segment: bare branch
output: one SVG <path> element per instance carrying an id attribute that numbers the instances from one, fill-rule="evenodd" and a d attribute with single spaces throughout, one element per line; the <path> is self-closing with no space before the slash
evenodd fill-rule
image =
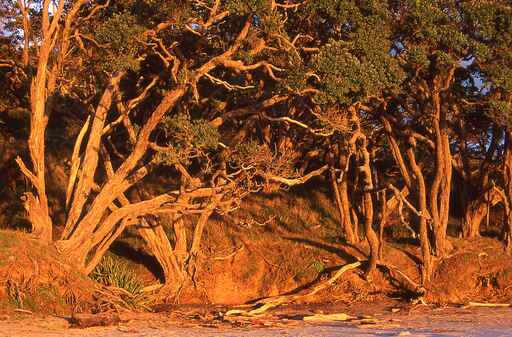
<path id="1" fill-rule="evenodd" d="M 318 176 L 322 175 L 324 172 L 328 170 L 328 165 L 324 166 L 311 172 L 304 176 L 297 178 L 287 178 L 269 174 L 263 174 L 264 177 L 269 180 L 272 181 L 280 183 L 290 187 L 303 184 L 312 178 Z"/>
<path id="2" fill-rule="evenodd" d="M 68 208 L 75 183 L 77 174 L 80 166 L 80 151 L 82 143 L 89 126 L 90 120 L 90 115 L 82 127 L 76 139 L 72 155 L 71 162 L 70 174 L 66 191 L 66 208 Z"/>
<path id="3" fill-rule="evenodd" d="M 298 126 L 305 129 L 315 135 L 324 137 L 328 137 L 334 134 L 334 130 L 316 129 L 315 129 L 311 127 L 306 124 L 296 120 L 289 117 L 272 117 L 268 116 L 265 112 L 261 112 L 261 116 L 268 120 L 276 122 L 281 122 L 290 123 Z"/>

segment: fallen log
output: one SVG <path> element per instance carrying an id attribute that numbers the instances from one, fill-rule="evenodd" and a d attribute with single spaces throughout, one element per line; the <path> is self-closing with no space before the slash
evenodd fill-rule
<path id="1" fill-rule="evenodd" d="M 100 326 L 110 326 L 118 324 L 122 321 L 118 313 L 109 312 L 111 313 L 87 314 L 80 314 L 74 313 L 71 318 L 70 322 L 73 327 L 82 328 L 86 328 Z"/>

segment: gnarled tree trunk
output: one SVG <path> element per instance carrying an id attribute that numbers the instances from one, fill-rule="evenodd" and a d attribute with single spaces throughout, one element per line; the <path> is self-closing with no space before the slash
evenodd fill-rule
<path id="1" fill-rule="evenodd" d="M 430 205 L 434 237 L 434 249 L 436 254 L 440 257 L 445 256 L 448 251 L 447 230 L 449 217 L 452 173 L 452 159 L 450 147 L 447 120 L 447 112 L 441 101 L 441 92 L 446 91 L 453 78 L 454 67 L 444 82 L 444 88 L 441 87 L 441 80 L 438 76 L 434 81 L 434 85 L 431 93 L 433 113 L 432 118 L 432 124 L 434 133 L 435 167 L 435 171 L 430 193 Z"/>

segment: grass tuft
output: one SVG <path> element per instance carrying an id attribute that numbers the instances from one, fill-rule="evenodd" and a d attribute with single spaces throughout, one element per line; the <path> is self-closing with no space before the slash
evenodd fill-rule
<path id="1" fill-rule="evenodd" d="M 135 272 L 127 264 L 116 259 L 110 256 L 105 256 L 100 263 L 91 274 L 92 279 L 106 286 L 120 288 L 125 290 L 134 295 L 140 294 L 143 290 L 143 284 L 138 279 Z"/>
<path id="2" fill-rule="evenodd" d="M 136 272 L 127 263 L 115 258 L 111 256 L 105 256 L 99 264 L 90 275 L 92 279 L 105 286 L 103 289 L 98 288 L 96 291 L 99 296 L 100 300 L 98 304 L 100 311 L 104 310 L 124 308 L 130 310 L 136 310 L 151 311 L 150 306 L 153 300 L 148 294 L 144 292 L 144 286 L 137 277 Z"/>

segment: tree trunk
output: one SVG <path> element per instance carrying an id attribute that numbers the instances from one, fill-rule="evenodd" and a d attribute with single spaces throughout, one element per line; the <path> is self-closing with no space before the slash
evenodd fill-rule
<path id="1" fill-rule="evenodd" d="M 446 117 L 446 113 L 441 106 L 441 99 L 439 90 L 435 88 L 432 93 L 434 112 L 432 120 L 435 138 L 435 173 L 430 192 L 430 205 L 433 224 L 434 236 L 434 246 L 436 254 L 440 257 L 444 257 L 448 249 L 447 236 L 447 228 L 449 216 L 450 204 L 451 182 L 452 171 L 451 154 L 449 144 L 449 137 L 447 132 Z"/>
<path id="2" fill-rule="evenodd" d="M 188 242 L 186 228 L 182 218 L 181 218 L 174 222 L 173 226 L 174 230 L 175 238 L 174 254 L 177 256 L 178 264 L 183 272 L 185 272 L 185 263 L 189 255 L 188 250 L 189 250 L 188 246 Z"/>
<path id="3" fill-rule="evenodd" d="M 356 236 L 353 227 L 351 219 L 350 210 L 350 206 L 348 198 L 346 177 L 342 172 L 341 176 L 341 180 L 339 183 L 335 173 L 331 170 L 331 181 L 336 200 L 336 202 L 340 217 L 340 222 L 345 238 L 348 243 L 353 244 L 357 243 Z"/>
<path id="4" fill-rule="evenodd" d="M 480 237 L 480 226 L 482 221 L 487 213 L 487 204 L 480 202 L 472 202 L 466 209 L 464 214 L 463 223 L 463 237 L 468 239 L 472 239 Z"/>
<path id="5" fill-rule="evenodd" d="M 388 211 L 387 207 L 388 203 L 386 190 L 381 191 L 381 205 L 380 203 L 381 211 L 381 218 L 379 224 L 379 259 L 382 260 L 383 258 L 384 236 L 384 230 L 387 223 L 388 217 Z"/>
<path id="6" fill-rule="evenodd" d="M 420 167 L 416 162 L 414 148 L 416 144 L 415 140 L 411 137 L 410 141 L 410 146 L 407 151 L 407 155 L 409 159 L 412 170 L 415 177 L 419 204 L 419 211 L 423 216 L 419 216 L 419 234 L 422 256 L 423 265 L 422 266 L 422 284 L 426 286 L 430 283 L 433 269 L 431 255 L 430 242 L 428 233 L 427 218 L 428 213 L 427 206 L 427 194 L 425 180 Z"/>
<path id="7" fill-rule="evenodd" d="M 68 239 L 80 218 L 85 204 L 87 201 L 93 186 L 95 174 L 98 166 L 100 147 L 108 112 L 111 106 L 113 98 L 123 74 L 119 74 L 110 78 L 110 82 L 104 91 L 94 115 L 85 151 L 81 165 L 81 170 L 76 183 L 72 192 L 73 197 L 71 201 L 66 223 L 65 228 L 62 234 L 62 239 Z M 74 179 L 74 175 L 70 175 L 70 178 Z"/>
<path id="8" fill-rule="evenodd" d="M 362 135 L 363 143 L 360 148 L 362 155 L 362 162 L 359 170 L 362 175 L 363 189 L 364 190 L 363 197 L 364 213 L 365 217 L 364 222 L 365 234 L 370 247 L 370 252 L 369 265 L 366 274 L 370 280 L 377 267 L 380 246 L 378 237 L 373 227 L 374 216 L 372 192 L 373 188 L 373 183 L 371 171 L 370 154 L 367 149 L 366 137 Z"/>
<path id="9" fill-rule="evenodd" d="M 162 225 L 158 224 L 153 221 L 143 220 L 142 225 L 138 230 L 139 233 L 147 244 L 149 249 L 159 263 L 162 268 L 164 275 L 165 288 L 170 291 L 171 294 L 175 295 L 180 287 L 182 287 L 185 279 L 183 269 L 180 265 L 179 259 L 172 247 L 164 230 Z"/>
<path id="10" fill-rule="evenodd" d="M 25 0 L 17 0 L 18 5 L 22 16 L 23 30 L 23 37 L 24 43 L 22 53 L 22 60 L 24 67 L 28 66 L 30 61 L 29 58 L 30 40 L 30 36 L 31 32 L 30 25 L 29 8 L 27 8 Z"/>
<path id="11" fill-rule="evenodd" d="M 45 136 L 48 119 L 46 112 L 47 94 L 47 68 L 52 46 L 53 35 L 47 31 L 43 31 L 43 39 L 39 48 L 38 63 L 36 77 L 32 80 L 30 96 L 31 105 L 30 126 L 30 133 L 28 141 L 28 145 L 32 166 L 32 172 L 22 162 L 21 158 L 17 158 L 17 162 L 24 174 L 28 177 L 35 188 L 37 196 L 27 192 L 25 204 L 26 209 L 33 228 L 33 233 L 43 241 L 48 242 L 52 241 L 52 222 L 49 213 L 48 201 L 46 191 L 45 166 Z"/>
<path id="12" fill-rule="evenodd" d="M 107 213 L 109 206 L 129 188 L 135 184 L 147 174 L 147 168 L 143 167 L 135 170 L 136 166 L 149 148 L 149 139 L 153 131 L 167 112 L 171 109 L 184 94 L 185 88 L 180 86 L 169 91 L 152 113 L 148 120 L 139 133 L 139 136 L 131 154 L 127 158 L 115 171 L 113 175 L 106 181 L 101 190 L 94 198 L 87 212 L 80 218 L 81 209 L 72 210 L 73 217 L 68 220 L 68 239 L 60 240 L 58 244 L 61 251 L 70 256 L 80 265 L 84 265 L 88 254 L 111 230 L 124 217 L 131 216 L 131 213 L 138 215 L 147 214 L 159 208 L 166 198 L 164 194 L 156 200 L 146 201 L 124 207 L 109 214 Z M 90 191 L 90 186 L 83 185 L 83 190 Z M 97 163 L 95 155 L 91 157 L 91 162 Z M 80 196 L 80 201 L 74 205 L 83 205 L 83 200 Z M 90 140 L 96 141 L 96 136 L 89 136 Z M 98 132 L 102 133 L 102 129 L 97 128 Z M 94 147 L 89 150 L 96 152 Z"/>
<path id="13" fill-rule="evenodd" d="M 512 130 L 507 130 L 506 135 L 505 147 L 504 162 L 504 166 L 503 170 L 505 186 L 506 203 L 505 212 L 505 219 L 504 238 L 506 245 L 507 251 L 512 251 L 512 213 L 511 209 L 512 201 Z"/>
<path id="14" fill-rule="evenodd" d="M 212 198 L 208 207 L 203 210 L 197 222 L 195 227 L 191 246 L 186 264 L 187 273 L 190 278 L 194 281 L 195 277 L 196 267 L 197 260 L 199 255 L 202 238 L 205 228 L 210 217 L 213 213 L 217 205 L 221 198 L 216 196 Z"/>
<path id="15" fill-rule="evenodd" d="M 463 234 L 465 238 L 475 238 L 480 236 L 480 230 L 481 224 L 484 219 L 488 214 L 491 208 L 500 202 L 500 197 L 494 188 L 487 191 L 481 191 L 482 194 L 478 196 L 478 199 L 469 202 L 464 214 L 463 223 Z"/>

